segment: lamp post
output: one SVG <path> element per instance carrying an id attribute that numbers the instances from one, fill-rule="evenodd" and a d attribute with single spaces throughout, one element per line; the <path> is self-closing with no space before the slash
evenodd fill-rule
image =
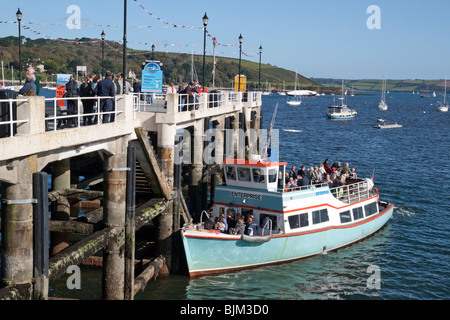
<path id="1" fill-rule="evenodd" d="M 102 79 L 105 74 L 104 69 L 104 56 L 105 50 L 104 52 L 105 38 L 105 34 L 103 30 L 101 34 L 102 44 L 102 75 L 101 73 L 102 77 L 101 77 Z"/>
<path id="2" fill-rule="evenodd" d="M 152 44 L 152 60 L 154 60 L 154 56 L 155 46 L 156 45 Z"/>
<path id="3" fill-rule="evenodd" d="M 20 85 L 22 84 L 22 80 L 21 76 L 22 66 L 21 47 L 21 26 L 22 14 L 19 7 L 16 15 L 18 21 L 19 35 L 19 81 Z"/>
<path id="4" fill-rule="evenodd" d="M 240 92 L 241 86 L 241 62 L 242 46 L 243 38 L 241 34 L 238 39 L 239 39 L 239 46 L 240 50 L 239 55 L 239 66 L 238 83 L 238 92 Z"/>
<path id="5" fill-rule="evenodd" d="M 207 25 L 209 20 L 207 16 L 206 11 L 205 14 L 203 18 L 202 17 L 204 28 L 204 43 L 203 60 L 203 78 L 202 82 L 203 86 L 203 92 L 205 92 L 205 65 L 206 47 L 206 32 L 207 34 L 206 27 Z"/>
<path id="6" fill-rule="evenodd" d="M 127 45 L 127 0 L 124 0 L 124 27 L 123 46 L 123 94 L 127 93 L 126 92 L 126 81 L 127 75 L 126 77 L 127 71 L 126 65 Z"/>
<path id="7" fill-rule="evenodd" d="M 259 66 L 259 83 L 258 90 L 261 90 L 261 61 L 262 53 L 263 49 L 261 45 L 259 48 L 260 57 Z"/>

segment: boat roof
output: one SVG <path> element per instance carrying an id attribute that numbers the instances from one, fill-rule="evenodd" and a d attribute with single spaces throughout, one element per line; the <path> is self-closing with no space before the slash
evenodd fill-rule
<path id="1" fill-rule="evenodd" d="M 224 159 L 224 164 L 233 165 L 253 166 L 254 167 L 271 167 L 287 165 L 287 162 L 262 162 L 258 160 L 254 160 L 236 159 L 226 159 L 225 161 Z"/>

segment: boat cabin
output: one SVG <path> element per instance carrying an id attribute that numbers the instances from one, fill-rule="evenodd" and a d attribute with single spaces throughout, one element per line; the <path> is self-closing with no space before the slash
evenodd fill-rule
<path id="1" fill-rule="evenodd" d="M 279 187 L 279 182 L 284 182 L 284 174 L 287 163 L 275 162 L 263 162 L 256 160 L 246 160 L 232 159 L 224 161 L 224 173 L 226 185 L 231 186 L 256 189 L 260 189 L 269 191 L 276 192 Z"/>

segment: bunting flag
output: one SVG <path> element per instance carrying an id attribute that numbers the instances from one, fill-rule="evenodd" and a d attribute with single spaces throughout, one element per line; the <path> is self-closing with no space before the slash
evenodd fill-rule
<path id="1" fill-rule="evenodd" d="M 30 25 L 34 25 L 45 26 L 49 25 L 54 26 L 65 26 L 61 23 L 49 23 L 33 22 L 23 23 L 21 28 L 35 35 L 54 41 L 58 42 L 80 44 L 98 43 L 102 41 L 97 39 L 87 41 L 67 40 L 65 39 L 55 38 L 47 34 L 35 30 L 30 27 Z M 133 44 L 150 46 L 154 45 L 158 47 L 162 46 L 165 49 L 170 46 L 173 50 L 158 50 L 167 53 L 174 52 L 173 48 L 192 47 L 203 47 L 199 44 L 179 44 L 139 42 L 135 42 L 127 41 L 127 44 Z M 139 4 L 139 6 L 145 10 L 152 16 L 166 24 L 167 24 L 181 28 L 191 28 L 203 29 L 203 27 L 197 27 L 191 26 L 189 27 L 181 25 L 176 25 L 157 17 L 144 8 L 137 0 L 134 1 Z M 93 27 L 97 26 L 104 27 L 119 27 L 116 25 L 87 25 L 83 24 L 82 26 Z M 240 45 L 238 44 L 222 44 L 215 41 L 216 45 L 227 47 L 232 46 L 232 47 Z M 111 46 L 106 42 L 107 46 L 111 49 L 123 55 L 123 52 Z M 242 55 L 252 58 L 257 55 L 247 53 L 242 50 Z M 151 52 L 127 53 L 127 55 L 143 55 Z M 216 52 L 219 54 L 236 55 L 236 52 Z M 17 23 L 17 21 L 0 21 L 0 24 L 5 23 Z M 192 51 L 192 53 L 199 54 L 203 54 L 203 51 Z M 107 40 L 110 42 L 116 42 L 123 45 L 122 41 Z M 215 40 L 213 36 L 207 32 L 207 36 Z M 143 28 L 146 26 L 139 26 L 136 28 Z M 212 55 L 212 52 L 206 52 Z M 135 28 L 137 26 L 131 26 Z M 151 25 L 146 27 L 152 27 Z"/>

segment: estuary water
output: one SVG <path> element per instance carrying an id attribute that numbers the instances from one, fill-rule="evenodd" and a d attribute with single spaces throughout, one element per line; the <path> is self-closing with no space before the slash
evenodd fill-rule
<path id="1" fill-rule="evenodd" d="M 277 102 L 279 106 L 274 128 L 279 130 L 279 159 L 299 168 L 303 164 L 308 167 L 317 165 L 328 158 L 331 162 L 347 162 L 356 169 L 359 177 L 369 177 L 374 173 L 375 186 L 379 189 L 381 199 L 395 204 L 393 217 L 384 228 L 367 239 L 340 250 L 290 263 L 219 275 L 192 279 L 183 275 L 172 275 L 149 282 L 145 291 L 138 294 L 135 300 L 289 300 L 306 299 L 329 300 L 412 300 L 450 299 L 450 196 L 449 132 L 450 126 L 450 114 L 436 112 L 436 103 L 442 99 L 442 94 L 435 98 L 421 98 L 411 93 L 395 93 L 387 95 L 388 111 L 379 111 L 377 106 L 380 98 L 380 93 L 368 93 L 347 98 L 347 105 L 359 112 L 355 119 L 344 121 L 329 121 L 325 115 L 327 107 L 333 105 L 333 97 L 328 95 L 311 98 L 304 98 L 301 106 L 290 106 L 286 103 L 287 97 L 274 94 L 263 97 L 264 128 L 269 128 L 273 113 Z M 50 296 L 65 297 L 93 300 L 101 298 L 101 269 L 83 268 L 82 290 L 67 290 L 65 277 L 51 284 Z M 388 123 L 400 123 L 404 128 L 383 130 L 373 128 L 379 118 L 386 119 Z M 379 287 L 374 287 L 370 281 L 376 273 L 379 277 Z"/>
<path id="2" fill-rule="evenodd" d="M 443 99 L 442 95 L 432 98 L 421 98 L 411 93 L 395 93 L 387 95 L 388 111 L 378 111 L 379 93 L 368 93 L 347 98 L 347 105 L 359 112 L 355 119 L 343 121 L 328 120 L 325 115 L 327 107 L 333 105 L 333 97 L 329 95 L 303 99 L 302 105 L 295 107 L 286 104 L 287 97 L 274 94 L 263 97 L 264 128 L 269 128 L 275 106 L 279 103 L 274 129 L 279 129 L 280 160 L 299 168 L 303 163 L 307 167 L 319 164 L 328 158 L 330 162 L 349 162 L 350 166 L 355 167 L 359 177 L 370 177 L 375 170 L 374 181 L 382 200 L 388 200 L 396 205 L 393 216 L 386 226 L 376 234 L 360 242 L 340 250 L 286 264 L 266 267 L 215 276 L 206 276 L 196 279 L 180 276 L 161 277 L 149 284 L 145 292 L 139 294 L 135 299 L 222 300 L 253 300 L 336 299 L 359 300 L 450 299 L 450 293 L 450 189 L 449 138 L 450 114 L 437 112 L 436 103 Z M 373 128 L 379 118 L 387 119 L 387 123 L 400 123 L 404 128 L 382 130 Z M 379 274 L 380 283 L 378 288 L 370 284 L 371 275 Z"/>

